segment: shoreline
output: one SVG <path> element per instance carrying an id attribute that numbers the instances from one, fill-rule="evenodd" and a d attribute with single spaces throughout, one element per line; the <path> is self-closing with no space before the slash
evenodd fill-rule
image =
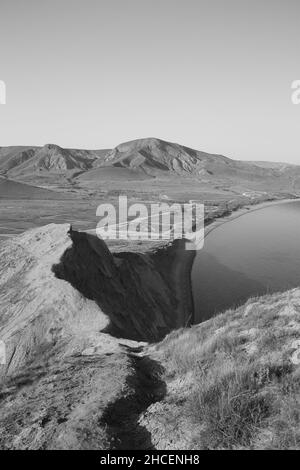
<path id="1" fill-rule="evenodd" d="M 173 282 L 173 293 L 178 302 L 174 327 L 177 328 L 189 326 L 195 323 L 195 308 L 193 294 L 193 290 L 192 273 L 194 261 L 197 256 L 197 250 L 190 250 L 186 251 L 179 239 L 172 249 L 174 258 L 170 264 L 170 269 L 169 273 Z M 204 228 L 204 241 L 211 232 L 224 224 L 250 213 L 256 211 L 275 205 L 283 204 L 300 201 L 300 197 L 270 200 L 251 204 L 248 203 L 222 216 L 215 216 Z M 133 251 L 146 255 L 152 254 L 147 245 L 142 248 L 134 244 L 135 251 L 128 246 L 122 246 L 120 252 L 129 252 Z M 108 245 L 108 249 L 113 255 L 120 250 L 115 250 L 116 247 Z M 11 234 L 3 234 L 0 238 L 0 242 L 9 239 Z M 157 246 L 155 250 L 159 257 L 158 253 L 162 248 L 164 249 L 166 245 Z M 89 229 L 82 232 L 95 234 L 95 229 Z"/>
<path id="2" fill-rule="evenodd" d="M 295 198 L 281 199 L 276 200 L 267 201 L 251 205 L 247 204 L 244 206 L 236 210 L 234 210 L 228 215 L 217 217 L 211 221 L 208 225 L 205 226 L 204 232 L 204 238 L 206 238 L 212 231 L 226 223 L 228 223 L 238 218 L 250 213 L 275 205 L 279 205 L 288 203 L 293 202 L 300 201 L 300 197 Z"/>
<path id="3" fill-rule="evenodd" d="M 209 224 L 204 227 L 204 242 L 211 232 L 220 227 L 224 224 L 228 223 L 241 217 L 252 212 L 258 211 L 271 206 L 284 204 L 292 202 L 300 201 L 299 197 L 295 198 L 291 198 L 268 201 L 263 202 L 251 205 L 247 204 L 244 206 L 232 211 L 229 215 L 218 217 L 212 220 Z M 188 282 L 191 294 L 193 300 L 193 286 L 192 275 L 193 265 L 197 254 L 196 250 L 190 266 Z M 192 319 L 191 324 L 196 324 L 194 323 L 195 315 L 195 310 L 194 299 L 192 304 Z"/>

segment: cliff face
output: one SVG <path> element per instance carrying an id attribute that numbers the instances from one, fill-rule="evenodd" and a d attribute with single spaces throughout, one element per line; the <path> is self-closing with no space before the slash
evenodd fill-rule
<path id="1" fill-rule="evenodd" d="M 103 241 L 91 235 L 70 230 L 70 225 L 51 225 L 29 231 L 18 237 L 9 240 L 1 246 L 1 299 L 2 311 L 0 319 L 1 339 L 6 343 L 6 366 L 1 368 L 10 374 L 21 367 L 42 348 L 64 343 L 64 353 L 68 354 L 85 346 L 86 339 L 100 331 L 108 333 L 113 337 L 119 337 L 141 341 L 156 341 L 180 324 L 184 310 L 180 296 L 176 298 L 172 273 L 174 271 L 172 263 L 178 265 L 179 247 L 170 247 L 150 254 L 130 253 L 120 253 L 113 255 Z"/>
<path id="2" fill-rule="evenodd" d="M 299 289 L 285 293 L 252 300 L 245 305 L 187 329 L 178 329 L 167 336 L 161 343 L 157 341 L 172 330 L 185 325 L 191 316 L 192 306 L 188 277 L 194 254 L 183 250 L 184 241 L 146 253 L 111 253 L 104 242 L 90 235 L 71 231 L 69 225 L 53 224 L 24 233 L 2 244 L 0 248 L 0 339 L 6 347 L 0 351 L 0 449 L 118 449 L 291 448 L 300 447 L 299 424 Z"/>
<path id="3" fill-rule="evenodd" d="M 110 414 L 105 411 L 121 397 L 126 423 L 120 424 L 126 440 L 137 424 L 134 417 L 153 401 L 156 393 L 156 364 L 152 361 L 134 356 L 144 345 L 141 340 L 155 341 L 176 326 L 179 314 L 179 303 L 174 296 L 164 270 L 171 263 L 166 261 L 160 272 L 156 253 L 149 255 L 129 253 L 111 254 L 104 242 L 91 235 L 70 231 L 70 225 L 50 225 L 29 231 L 2 244 L 0 250 L 0 296 L 1 304 L 0 327 L 1 350 L 0 381 L 0 449 L 68 448 L 109 448 L 112 437 L 115 433 Z M 136 446 L 150 446 L 148 435 L 141 428 Z M 170 257 L 167 249 L 163 256 L 165 260 Z"/>
<path id="4" fill-rule="evenodd" d="M 72 246 L 66 250 L 59 263 L 53 266 L 53 270 L 56 276 L 67 281 L 86 298 L 94 301 L 99 308 L 108 316 L 109 322 L 105 331 L 115 336 L 148 341 L 153 341 L 161 337 L 175 325 L 177 303 L 172 294 L 171 286 L 156 267 L 154 261 L 155 255 L 149 255 L 134 253 L 123 253 L 113 256 L 107 248 L 104 242 L 92 235 L 84 233 L 71 232 Z"/>
<path id="5" fill-rule="evenodd" d="M 184 251 L 181 242 L 149 253 L 111 253 L 103 241 L 91 235 L 73 231 L 68 224 L 62 225 L 53 224 L 29 231 L 2 244 L 0 250 L 0 299 L 1 303 L 0 326 L 1 351 L 0 380 L 0 449 L 75 448 L 104 449 L 115 447 L 151 448 L 151 435 L 136 423 L 139 414 L 164 394 L 164 384 L 159 380 L 160 366 L 150 358 L 143 356 L 144 341 L 156 341 L 190 317 L 191 302 L 188 282 L 180 283 L 180 278 L 192 264 L 193 254 Z"/>

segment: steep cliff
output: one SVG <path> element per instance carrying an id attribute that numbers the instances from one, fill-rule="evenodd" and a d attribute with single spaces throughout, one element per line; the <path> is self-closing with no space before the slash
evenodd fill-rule
<path id="1" fill-rule="evenodd" d="M 69 448 L 107 448 L 129 444 L 137 448 L 151 448 L 151 435 L 137 424 L 138 415 L 164 393 L 164 384 L 158 379 L 160 366 L 149 358 L 140 355 L 145 344 L 141 341 L 156 341 L 190 317 L 184 285 L 176 296 L 177 277 L 181 275 L 179 265 L 185 271 L 192 261 L 191 253 L 185 258 L 179 244 L 148 253 L 111 253 L 103 241 L 89 234 L 73 231 L 68 224 L 60 225 L 51 224 L 25 233 L 2 244 L 0 248 L 0 297 L 1 301 L 0 330 L 1 347 L 0 384 L 0 449 Z M 113 444 L 116 434 L 121 444 Z"/>

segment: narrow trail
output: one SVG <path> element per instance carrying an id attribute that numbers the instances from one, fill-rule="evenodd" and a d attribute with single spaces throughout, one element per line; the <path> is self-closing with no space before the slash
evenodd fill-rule
<path id="1" fill-rule="evenodd" d="M 100 426 L 105 426 L 107 435 L 110 442 L 110 448 L 116 450 L 153 450 L 154 448 L 151 439 L 151 435 L 147 429 L 139 424 L 139 416 L 153 403 L 162 400 L 166 393 L 166 384 L 161 378 L 163 371 L 162 366 L 148 356 L 144 355 L 138 350 L 127 348 L 130 364 L 131 374 L 127 377 L 126 388 L 122 396 L 115 401 L 108 405 L 101 418 Z"/>

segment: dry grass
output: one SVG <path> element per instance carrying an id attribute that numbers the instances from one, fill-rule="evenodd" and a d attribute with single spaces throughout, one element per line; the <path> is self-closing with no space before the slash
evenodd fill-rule
<path id="1" fill-rule="evenodd" d="M 191 435 L 188 447 L 198 449 L 300 449 L 300 367 L 291 360 L 293 352 L 293 341 L 300 338 L 300 311 L 299 292 L 296 290 L 289 293 L 249 301 L 247 305 L 221 315 L 198 326 L 172 333 L 157 347 L 157 353 L 166 367 L 169 392 L 167 396 L 168 407 L 171 402 L 182 408 L 181 413 L 187 416 L 185 432 Z M 175 385 L 181 383 L 180 389 Z"/>

